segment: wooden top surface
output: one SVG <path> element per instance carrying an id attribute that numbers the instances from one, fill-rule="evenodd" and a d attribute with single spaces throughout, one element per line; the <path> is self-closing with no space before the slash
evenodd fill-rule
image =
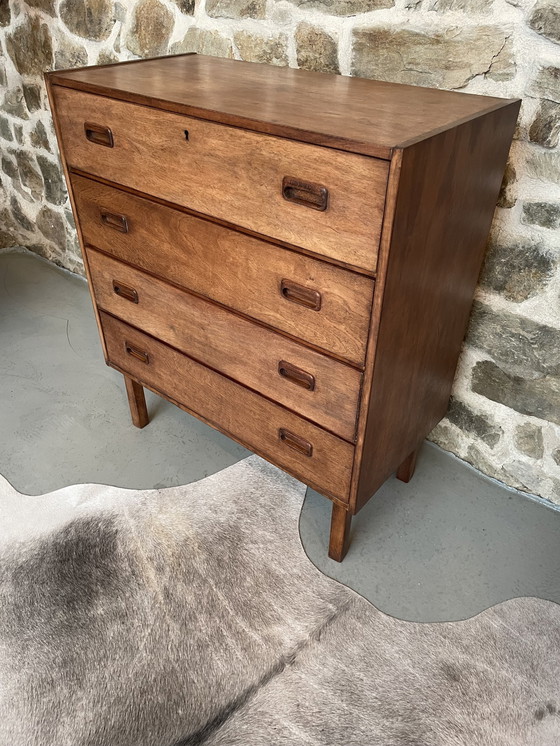
<path id="1" fill-rule="evenodd" d="M 62 85 L 262 132 L 389 159 L 394 148 L 402 147 L 492 110 L 512 104 L 512 100 L 431 89 L 231 60 L 193 54 L 188 54 L 65 71 L 56 71 L 48 74 L 51 83 Z"/>

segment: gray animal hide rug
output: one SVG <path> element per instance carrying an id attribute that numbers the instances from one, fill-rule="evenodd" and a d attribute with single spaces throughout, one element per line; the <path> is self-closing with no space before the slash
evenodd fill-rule
<path id="1" fill-rule="evenodd" d="M 465 622 L 426 624 L 403 622 L 382 614 L 362 597 L 319 572 L 306 557 L 299 540 L 298 521 L 306 487 L 255 456 L 194 484 L 162 490 L 141 491 L 91 485 L 72 486 L 37 498 L 21 495 L 0 479 L 0 746 L 448 746 L 558 746 L 560 742 L 560 606 L 528 597 L 504 602 Z"/>

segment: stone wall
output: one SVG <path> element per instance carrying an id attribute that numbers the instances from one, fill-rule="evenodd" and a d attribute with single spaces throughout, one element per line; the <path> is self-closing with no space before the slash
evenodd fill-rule
<path id="1" fill-rule="evenodd" d="M 448 415 L 432 434 L 434 441 L 502 481 L 560 503 L 560 0 L 129 0 L 0 0 L 0 141 L 1 145 L 0 246 L 21 244 L 76 272 L 83 271 L 40 73 L 45 70 L 187 51 L 281 65 L 508 97 L 523 97 L 522 111 L 496 215 L 486 261 Z"/>

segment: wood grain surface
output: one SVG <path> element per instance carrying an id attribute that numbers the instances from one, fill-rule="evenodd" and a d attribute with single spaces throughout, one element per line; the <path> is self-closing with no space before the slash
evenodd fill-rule
<path id="1" fill-rule="evenodd" d="M 354 446 L 266 399 L 117 319 L 102 312 L 100 316 L 105 335 L 110 363 L 139 382 L 162 394 L 204 421 L 220 430 L 326 495 L 347 502 Z M 311 445 L 311 455 L 307 456 L 279 437 L 281 429 Z M 126 346 L 148 357 L 148 363 L 143 362 L 126 351 Z"/>
<path id="2" fill-rule="evenodd" d="M 192 294 L 176 288 L 95 251 L 88 250 L 94 296 L 99 307 L 187 354 L 191 357 L 280 403 L 348 440 L 354 440 L 361 379 L 361 373 L 356 369 L 325 356 Z M 299 380 L 304 377 L 292 370 L 293 366 L 314 379 L 312 391 L 305 388 Z M 134 292 L 136 301 L 129 299 L 129 292 L 118 294 L 122 286 Z"/>
<path id="3" fill-rule="evenodd" d="M 519 108 L 519 101 L 506 107 L 412 146 L 403 151 L 386 274 L 385 280 L 377 286 L 381 296 L 374 321 L 377 339 L 368 412 L 362 423 L 364 443 L 360 462 L 356 467 L 359 479 L 352 503 L 354 510 L 358 510 L 418 446 L 446 412 L 459 354 L 469 318 L 474 293 Z"/>
<path id="4" fill-rule="evenodd" d="M 189 54 L 71 71 L 55 71 L 49 74 L 55 83 L 191 115 L 257 131 L 389 159 L 393 149 L 507 104 L 503 99 L 294 69 Z"/>
<path id="5" fill-rule="evenodd" d="M 388 172 L 386 161 L 254 133 L 56 86 L 54 94 L 68 162 L 71 166 L 224 220 L 257 232 L 369 270 L 375 269 Z M 302 182 L 325 187 L 328 191 L 328 208 L 323 211 L 289 201 L 282 195 L 284 177 L 294 177 Z M 93 123 L 111 130 L 114 146 L 108 147 L 87 140 L 84 123 Z"/>
<path id="6" fill-rule="evenodd" d="M 81 229 L 86 243 L 150 273 L 207 297 L 353 363 L 363 365 L 374 283 L 371 279 L 240 233 L 74 174 L 71 178 Z M 320 310 L 316 311 L 284 296 L 280 290 L 283 279 L 321 295 Z M 102 220 L 102 214 L 118 214 L 126 218 L 128 229 L 125 234 Z"/>

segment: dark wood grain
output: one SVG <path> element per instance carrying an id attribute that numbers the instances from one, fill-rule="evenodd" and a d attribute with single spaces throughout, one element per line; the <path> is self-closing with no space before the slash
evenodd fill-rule
<path id="1" fill-rule="evenodd" d="M 333 501 L 329 556 L 341 562 L 348 548 L 351 518 L 393 472 L 405 482 L 413 476 L 417 447 L 445 413 L 519 105 L 512 101 L 187 55 L 48 74 L 48 88 L 69 185 L 88 277 L 102 311 L 96 310 L 107 361 L 125 376 L 133 420 L 140 426 L 147 421 L 142 386 L 159 394 L 288 471 Z"/>
<path id="2" fill-rule="evenodd" d="M 383 158 L 391 158 L 392 150 L 416 138 L 457 124 L 504 105 L 503 99 L 396 84 L 195 55 L 186 55 L 148 60 L 126 64 L 50 73 L 52 82 L 58 84 L 253 130 Z"/>
<path id="3" fill-rule="evenodd" d="M 86 255 L 85 254 L 85 245 L 80 223 L 77 217 L 77 209 L 70 178 L 68 164 L 65 155 L 64 143 L 60 126 L 50 79 L 48 73 L 45 77 L 47 94 L 53 118 L 53 124 L 59 148 L 63 172 L 68 190 L 68 194 L 73 213 L 76 219 L 77 234 L 84 263 L 84 267 L 87 280 L 91 288 L 91 277 Z M 97 307 L 92 297 L 94 315 L 100 338 L 101 345 L 105 362 L 107 359 L 107 352 Z"/>
<path id="4" fill-rule="evenodd" d="M 54 94 L 68 162 L 71 166 L 145 192 L 280 240 L 370 270 L 375 269 L 388 172 L 386 161 L 246 131 L 56 86 Z M 282 187 L 285 176 L 322 185 L 328 190 L 328 209 L 320 210 L 285 200 Z M 84 124 L 88 120 L 111 129 L 115 146 L 109 148 L 91 142 L 84 136 Z"/>
<path id="5" fill-rule="evenodd" d="M 107 344 L 109 362 L 130 377 L 174 401 L 191 413 L 278 465 L 321 492 L 342 501 L 347 501 L 353 454 L 353 446 L 229 379 L 109 315 L 101 312 L 100 316 Z M 292 447 L 280 438 L 282 428 L 313 445 L 310 456 Z M 143 351 L 149 356 L 147 363 L 126 352 L 126 346 Z"/>
<path id="6" fill-rule="evenodd" d="M 334 503 L 332 509 L 328 555 L 332 559 L 338 562 L 342 562 L 348 550 L 350 542 L 350 534 L 352 515 L 350 511 L 344 506 Z"/>
<path id="7" fill-rule="evenodd" d="M 334 360 L 197 296 L 176 288 L 93 250 L 88 250 L 93 292 L 99 307 L 187 354 L 199 361 L 276 401 L 350 441 L 354 439 L 362 374 L 354 368 Z M 293 381 L 294 375 L 283 375 L 279 368 L 281 361 L 285 368 L 291 366 L 312 377 L 314 382 L 312 390 L 304 388 Z M 123 294 L 115 292 L 115 284 L 119 290 L 123 285 L 135 292 Z"/>
<path id="8" fill-rule="evenodd" d="M 143 388 L 138 382 L 124 375 L 125 384 L 133 425 L 139 428 L 144 428 L 149 422 L 148 413 Z"/>
<path id="9" fill-rule="evenodd" d="M 501 109 L 409 147 L 403 152 L 385 280 L 377 282 L 376 291 L 380 296 L 375 323 L 377 338 L 370 399 L 366 419 L 362 422 L 364 443 L 360 463 L 355 466 L 359 477 L 356 491 L 350 499 L 354 510 L 358 510 L 421 442 L 446 412 L 458 358 L 470 313 L 471 305 L 520 104 L 515 102 Z"/>
<path id="10" fill-rule="evenodd" d="M 342 358 L 363 366 L 374 284 L 372 280 L 257 239 L 88 179 L 73 175 L 71 180 L 77 206 L 78 219 L 85 242 L 137 267 L 216 301 Z M 292 301 L 282 293 L 282 281 L 321 295 L 319 311 Z M 127 219 L 128 232 L 117 230 L 102 220 L 103 212 L 119 213 Z"/>
<path id="11" fill-rule="evenodd" d="M 396 474 L 396 478 L 403 482 L 408 483 L 412 478 L 415 472 L 419 448 L 410 453 L 407 457 L 400 465 L 397 469 Z"/>

